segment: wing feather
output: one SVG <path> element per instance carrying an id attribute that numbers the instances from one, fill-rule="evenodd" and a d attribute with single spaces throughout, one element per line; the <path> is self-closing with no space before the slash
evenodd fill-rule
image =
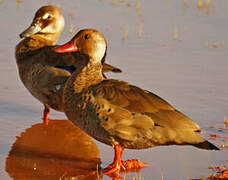
<path id="1" fill-rule="evenodd" d="M 112 109 L 111 114 L 104 111 L 103 116 L 108 117 L 108 121 L 102 121 L 103 127 L 107 130 L 113 135 L 126 140 L 133 140 L 137 135 L 137 133 L 146 133 L 147 130 L 152 129 L 155 125 L 160 126 L 165 128 L 180 129 L 189 129 L 195 131 L 201 129 L 196 123 L 186 116 L 177 110 L 167 102 L 158 96 L 150 92 L 129 84 L 123 81 L 109 79 L 103 81 L 95 88 L 94 95 L 97 99 L 101 99 L 108 107 Z M 102 107 L 102 103 L 98 105 Z M 132 129 L 130 133 L 128 129 Z"/>

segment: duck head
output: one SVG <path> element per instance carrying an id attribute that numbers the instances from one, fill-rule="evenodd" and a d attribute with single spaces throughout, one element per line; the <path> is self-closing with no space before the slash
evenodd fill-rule
<path id="1" fill-rule="evenodd" d="M 86 29 L 79 31 L 70 41 L 65 44 L 60 46 L 56 48 L 55 49 L 54 51 L 59 53 L 74 52 L 78 51 L 79 52 L 82 54 L 85 54 L 89 56 L 90 57 L 90 61 L 94 61 L 91 63 L 96 63 L 101 62 L 103 63 L 105 55 L 106 55 L 107 44 L 105 39 L 101 32 L 97 31 L 99 30 L 91 29 Z"/>
<path id="2" fill-rule="evenodd" d="M 35 34 L 41 36 L 41 37 L 52 41 L 53 41 L 55 44 L 62 32 L 65 24 L 63 16 L 59 8 L 54 6 L 49 6 L 44 6 L 39 9 L 36 13 L 32 23 L 25 31 L 20 34 L 21 39 L 22 38 L 29 37 Z"/>

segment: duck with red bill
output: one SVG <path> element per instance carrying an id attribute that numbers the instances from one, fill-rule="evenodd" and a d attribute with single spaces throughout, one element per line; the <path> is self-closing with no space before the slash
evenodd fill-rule
<path id="1" fill-rule="evenodd" d="M 219 148 L 202 137 L 199 133 L 201 131 L 200 126 L 191 119 L 179 111 L 166 101 L 154 93 L 121 80 L 104 78 L 102 71 L 102 57 L 104 56 L 106 48 L 106 41 L 102 33 L 96 30 L 90 30 L 86 29 L 77 33 L 68 47 L 74 42 L 73 46 L 77 46 L 80 53 L 87 56 L 85 59 L 81 58 L 77 69 L 67 81 L 64 88 L 63 99 L 63 108 L 66 115 L 75 125 L 97 140 L 113 147 L 115 153 L 113 162 L 102 171 L 106 174 L 118 174 L 119 172 L 128 170 L 128 164 L 138 167 L 145 167 L 146 164 L 138 160 L 122 161 L 122 156 L 124 149 L 144 149 L 152 147 L 168 145 L 191 145 L 201 149 L 212 150 L 219 150 Z M 63 47 L 59 47 L 63 53 L 65 51 Z"/>

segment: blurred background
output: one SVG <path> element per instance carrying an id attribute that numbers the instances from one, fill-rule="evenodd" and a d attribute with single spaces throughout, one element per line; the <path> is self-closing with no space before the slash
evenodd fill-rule
<path id="1" fill-rule="evenodd" d="M 65 29 L 57 44 L 61 44 L 72 38 L 75 33 L 81 29 L 88 28 L 94 28 L 100 30 L 106 37 L 108 44 L 107 62 L 122 69 L 124 73 L 118 74 L 108 74 L 108 77 L 124 80 L 148 90 L 160 96 L 198 123 L 203 129 L 202 135 L 223 149 L 218 152 L 201 150 L 188 146 L 175 146 L 157 147 L 144 150 L 125 150 L 123 158 L 128 159 L 137 158 L 148 163 L 148 167 L 137 173 L 121 174 L 126 180 L 135 178 L 175 180 L 192 179 L 207 177 L 213 172 L 207 167 L 212 166 L 228 166 L 228 132 L 226 123 L 228 114 L 228 30 L 228 2 L 224 0 L 217 1 L 213 0 L 165 0 L 161 1 L 131 0 L 54 0 L 50 1 L 44 0 L 0 0 L 0 107 L 0 179 L 6 180 L 11 179 L 19 180 L 26 179 L 97 179 L 96 164 L 101 164 L 102 168 L 112 162 L 113 156 L 113 149 L 92 139 L 68 122 L 64 114 L 52 111 L 50 116 L 53 120 L 52 126 L 42 130 L 41 119 L 43 106 L 29 94 L 20 81 L 15 61 L 14 52 L 16 44 L 20 41 L 19 34 L 29 26 L 37 10 L 42 6 L 51 4 L 60 7 L 65 18 Z M 77 149 L 79 143 L 85 143 L 89 142 L 88 146 L 80 145 L 82 149 Z M 78 143 L 78 134 L 86 139 Z M 99 177 L 105 179 L 111 178 L 100 173 Z M 54 131 L 52 136 L 46 133 L 50 132 Z M 80 158 L 88 155 L 88 159 Z M 48 147 L 42 150 L 38 147 Z"/>

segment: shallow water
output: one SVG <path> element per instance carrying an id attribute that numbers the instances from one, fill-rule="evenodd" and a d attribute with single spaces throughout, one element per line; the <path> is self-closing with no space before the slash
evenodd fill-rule
<path id="1" fill-rule="evenodd" d="M 196 0 L 191 2 L 171 0 L 159 1 L 127 1 L 121 2 L 117 0 L 77 1 L 71 2 L 67 0 L 53 0 L 52 4 L 61 6 L 66 20 L 66 27 L 59 41 L 60 44 L 71 38 L 80 28 L 97 28 L 103 32 L 108 42 L 108 51 L 107 62 L 117 66 L 123 70 L 123 74 L 111 74 L 107 76 L 128 81 L 153 92 L 164 98 L 178 109 L 196 121 L 203 129 L 203 136 L 209 139 L 209 133 L 218 133 L 222 137 L 211 141 L 220 147 L 222 143 L 228 144 L 228 129 L 219 132 L 209 126 L 224 127 L 223 119 L 228 113 L 228 69 L 227 50 L 228 35 L 227 31 L 228 25 L 228 2 L 224 0 L 217 1 L 211 0 L 210 12 L 206 14 L 205 9 L 198 10 Z M 62 122 L 67 124 L 71 127 L 66 121 L 60 120 L 55 129 L 57 135 L 50 140 L 52 144 L 44 142 L 45 135 L 40 136 L 36 128 L 40 128 L 42 105 L 30 95 L 20 82 L 14 58 L 14 47 L 20 41 L 19 35 L 31 22 L 35 12 L 40 6 L 47 5 L 49 1 L 43 0 L 38 1 L 34 0 L 10 1 L 2 0 L 0 6 L 1 38 L 0 49 L 0 174 L 0 179 L 56 179 L 74 177 L 93 179 L 96 168 L 94 164 L 91 172 L 91 177 L 86 177 L 88 168 L 81 159 L 67 156 L 63 152 L 69 152 L 73 157 L 74 147 L 68 144 L 75 143 L 77 147 L 78 138 L 71 138 L 77 136 L 77 130 L 67 131 L 69 138 L 64 140 L 59 137 L 67 136 L 62 127 L 62 133 L 58 128 Z M 188 146 L 168 146 L 164 147 L 157 147 L 144 150 L 125 150 L 124 159 L 137 158 L 148 163 L 148 167 L 143 169 L 137 175 L 134 173 L 122 174 L 126 179 L 138 176 L 148 179 L 180 180 L 194 178 L 207 177 L 211 172 L 207 166 L 227 165 L 227 148 L 220 151 L 207 151 Z M 92 150 L 84 149 L 75 150 L 75 154 L 83 153 L 100 159 L 102 168 L 112 162 L 113 154 L 112 148 L 90 139 L 83 142 L 89 142 Z M 33 146 L 29 142 L 35 141 L 32 151 L 36 151 L 40 142 L 45 147 L 45 143 L 58 148 L 45 157 L 50 147 L 36 153 L 29 153 L 25 150 L 15 151 L 13 144 L 17 144 L 18 140 L 17 136 L 24 137 L 29 131 L 31 138 L 26 146 Z M 63 113 L 51 111 L 51 119 L 66 119 Z M 25 162 L 26 167 L 19 166 L 17 162 Z M 64 145 L 65 151 L 61 149 L 59 142 Z M 102 179 L 110 179 L 107 175 Z M 142 38 L 138 37 L 142 32 Z M 56 157 L 56 153 L 62 158 Z M 17 154 L 24 154 L 18 157 Z M 45 130 L 40 132 L 45 134 Z M 31 175 L 26 177 L 22 175 Z"/>

